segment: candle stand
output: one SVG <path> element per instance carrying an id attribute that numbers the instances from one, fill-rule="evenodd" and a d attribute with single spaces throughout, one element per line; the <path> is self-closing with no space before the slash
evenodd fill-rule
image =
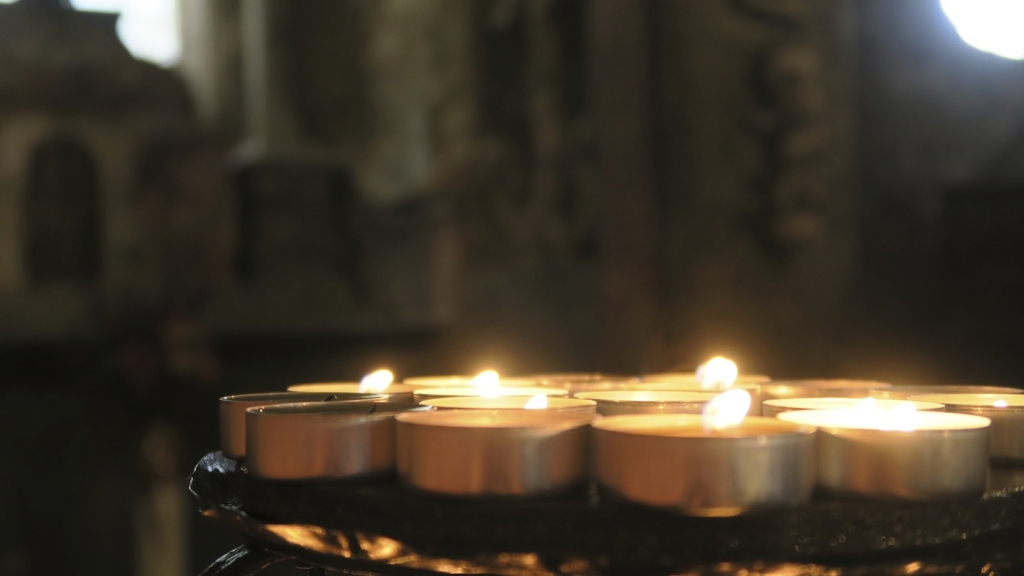
<path id="1" fill-rule="evenodd" d="M 562 574 L 624 575 L 715 574 L 823 574 L 847 576 L 902 574 L 969 575 L 1024 573 L 1024 468 L 994 468 L 988 491 L 982 496 L 952 501 L 921 503 L 816 499 L 808 505 L 726 518 L 699 518 L 622 502 L 598 493 L 592 486 L 544 498 L 456 498 L 427 495 L 400 486 L 392 479 L 338 482 L 267 481 L 251 476 L 241 464 L 215 451 L 200 460 L 189 481 L 203 514 L 233 527 L 247 542 L 216 561 L 201 576 L 249 576 L 278 561 L 294 561 L 316 575 L 328 570 L 346 574 L 407 576 L 461 573 L 519 576 Z"/>

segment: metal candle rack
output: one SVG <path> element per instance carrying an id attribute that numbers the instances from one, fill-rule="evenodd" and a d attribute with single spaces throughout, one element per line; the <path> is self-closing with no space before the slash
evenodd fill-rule
<path id="1" fill-rule="evenodd" d="M 446 498 L 414 492 L 388 479 L 358 482 L 288 482 L 260 480 L 248 474 L 243 465 L 216 452 L 201 459 L 191 477 L 190 487 L 205 515 L 231 525 L 246 538 L 247 544 L 225 555 L 203 572 L 203 576 L 248 576 L 277 561 L 295 560 L 315 571 L 326 568 L 352 574 L 404 575 L 466 573 L 515 575 L 546 574 L 726 574 L 740 571 L 797 574 L 815 571 L 809 564 L 829 566 L 828 573 L 855 576 L 874 574 L 983 574 L 1024 572 L 1024 468 L 993 468 L 989 490 L 981 497 L 929 503 L 817 500 L 807 505 L 728 518 L 696 518 L 601 497 L 592 486 L 548 498 L 470 499 Z"/>

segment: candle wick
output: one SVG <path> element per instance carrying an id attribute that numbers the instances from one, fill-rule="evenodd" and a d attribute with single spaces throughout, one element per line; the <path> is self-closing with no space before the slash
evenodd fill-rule
<path id="1" fill-rule="evenodd" d="M 336 395 L 334 394 L 330 394 L 321 401 L 324 402 L 334 401 L 338 399 Z"/>

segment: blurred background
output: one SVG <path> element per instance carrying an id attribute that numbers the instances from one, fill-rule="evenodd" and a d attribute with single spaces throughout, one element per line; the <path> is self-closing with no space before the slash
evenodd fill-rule
<path id="1" fill-rule="evenodd" d="M 228 393 L 275 390 L 300 381 L 353 380 L 380 366 L 405 376 L 497 369 L 504 373 L 599 370 L 632 373 L 691 367 L 714 354 L 730 356 L 745 370 L 780 377 L 857 377 L 899 382 L 1024 384 L 1024 62 L 1024 3 L 1013 0 L 336 0 L 0 0 L 0 575 L 190 575 L 236 544 L 231 533 L 200 518 L 184 486 L 189 467 L 217 445 L 217 398 Z"/>

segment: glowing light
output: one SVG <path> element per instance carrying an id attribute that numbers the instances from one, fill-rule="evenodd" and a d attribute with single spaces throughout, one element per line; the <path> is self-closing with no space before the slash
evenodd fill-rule
<path id="1" fill-rule="evenodd" d="M 179 28 L 179 9 L 177 0 L 71 0 L 70 4 L 74 9 L 82 11 L 121 13 L 117 23 L 117 33 L 120 40 L 135 57 L 166 67 L 171 67 L 180 60 L 182 44 Z"/>
<path id="2" fill-rule="evenodd" d="M 885 431 L 914 431 L 917 426 L 917 410 L 912 402 L 902 402 L 890 410 L 879 409 L 876 399 L 868 397 L 859 402 L 853 409 L 858 418 L 865 420 L 872 428 Z"/>
<path id="3" fill-rule="evenodd" d="M 738 377 L 738 368 L 734 362 L 723 357 L 715 357 L 698 367 L 695 377 L 702 389 L 726 389 L 730 388 Z"/>
<path id="4" fill-rule="evenodd" d="M 731 389 L 715 397 L 706 404 L 703 411 L 703 426 L 705 431 L 720 430 L 737 426 L 743 421 L 750 407 L 751 401 L 751 396 L 746 390 L 738 389 Z"/>
<path id="5" fill-rule="evenodd" d="M 1008 404 L 1006 400 L 1000 399 L 1001 400 L 997 400 L 993 403 L 993 407 L 1001 408 L 1005 408 L 1009 405 Z"/>
<path id="6" fill-rule="evenodd" d="M 525 404 L 524 407 L 526 409 L 546 409 L 548 405 L 548 399 L 546 395 L 542 393 L 538 393 L 530 398 Z"/>
<path id="7" fill-rule="evenodd" d="M 483 397 L 498 397 L 500 388 L 499 384 L 500 378 L 499 374 L 493 370 L 485 370 L 472 379 L 471 384 L 480 390 Z"/>
<path id="8" fill-rule="evenodd" d="M 394 380 L 394 376 L 392 372 L 386 369 L 380 369 L 364 376 L 359 385 L 358 391 L 361 393 L 380 393 L 385 391 Z"/>
<path id="9" fill-rule="evenodd" d="M 1024 59 L 1024 3 L 1020 0 L 940 0 L 941 7 L 965 43 L 977 49 L 1010 59 L 1019 60 Z"/>

